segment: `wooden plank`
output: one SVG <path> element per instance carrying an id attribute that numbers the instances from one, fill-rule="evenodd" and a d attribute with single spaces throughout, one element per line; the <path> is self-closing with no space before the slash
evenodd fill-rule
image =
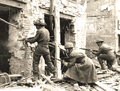
<path id="1" fill-rule="evenodd" d="M 54 14 L 55 22 L 55 29 L 54 33 L 55 47 L 55 58 L 59 59 L 60 57 L 60 50 L 59 46 L 60 42 L 60 14 L 59 10 L 55 5 L 55 16 Z M 57 60 L 55 60 L 56 64 L 55 62 L 57 69 L 57 78 L 61 78 L 61 62 Z"/>
<path id="2" fill-rule="evenodd" d="M 54 84 L 53 80 L 52 82 L 50 78 L 52 77 L 52 73 L 48 78 L 46 75 L 42 74 L 40 75 L 51 84 L 54 85 Z"/>
<path id="3" fill-rule="evenodd" d="M 0 4 L 3 5 L 9 6 L 21 9 L 25 7 L 26 4 L 22 2 L 20 2 L 13 0 L 0 0 Z"/>
<path id="4" fill-rule="evenodd" d="M 98 86 L 93 86 L 93 88 L 97 91 L 105 91 L 105 90 Z"/>
<path id="5" fill-rule="evenodd" d="M 26 5 L 27 1 L 28 0 L 12 0 L 15 1 L 22 3 L 25 3 Z"/>
<path id="6" fill-rule="evenodd" d="M 22 75 L 20 74 L 9 74 L 9 77 L 12 78 L 21 77 L 22 79 Z"/>
<path id="7" fill-rule="evenodd" d="M 111 75 L 109 74 L 100 74 L 96 76 L 98 77 L 98 79 L 107 77 L 111 77 Z"/>
<path id="8" fill-rule="evenodd" d="M 44 91 L 66 91 L 66 89 L 65 88 L 60 87 L 56 85 L 44 84 L 41 83 L 41 86 L 44 89 Z M 33 91 L 32 89 L 31 91 Z M 39 89 L 41 89 L 39 88 Z M 36 91 L 36 90 L 35 90 Z M 42 91 L 43 91 L 43 90 Z"/>
<path id="9" fill-rule="evenodd" d="M 98 81 L 94 83 L 106 91 L 116 91 L 114 89 L 109 87 L 109 86 Z"/>

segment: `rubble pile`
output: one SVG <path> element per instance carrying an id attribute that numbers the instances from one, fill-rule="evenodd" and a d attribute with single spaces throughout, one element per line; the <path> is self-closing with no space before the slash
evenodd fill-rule
<path id="1" fill-rule="evenodd" d="M 120 74 L 116 73 L 111 71 L 110 73 L 106 73 L 106 74 L 110 74 L 110 76 L 106 77 L 101 77 L 103 78 L 99 79 L 99 82 L 103 84 L 108 86 L 108 87 L 113 89 L 113 91 L 119 91 L 120 89 Z"/>
<path id="2" fill-rule="evenodd" d="M 44 79 L 41 79 L 35 82 L 32 81 L 33 77 L 34 76 L 30 76 L 23 78 L 25 77 L 21 77 L 21 75 L 16 75 L 18 74 L 12 75 L 8 75 L 10 74 L 5 73 L 7 74 L 5 79 L 9 79 L 7 78 L 8 76 L 10 81 L 11 79 L 11 81 L 7 82 L 4 81 L 0 83 L 0 90 L 3 91 L 10 91 L 10 90 L 14 91 L 19 90 L 17 91 L 22 90 L 34 91 L 32 90 L 40 91 L 120 91 L 120 75 L 119 73 L 108 70 L 101 70 L 103 71 L 99 71 L 97 72 L 98 80 L 95 84 L 92 85 L 92 86 L 88 84 L 82 85 L 81 85 L 77 83 L 72 84 L 67 82 L 68 81 L 62 80 L 61 82 L 61 80 L 57 82 L 53 82 L 51 79 L 51 76 L 47 76 L 43 74 L 40 76 Z M 4 76 L 0 75 L 0 78 L 3 79 L 3 77 Z M 16 80 L 12 80 L 14 78 L 16 78 Z"/>

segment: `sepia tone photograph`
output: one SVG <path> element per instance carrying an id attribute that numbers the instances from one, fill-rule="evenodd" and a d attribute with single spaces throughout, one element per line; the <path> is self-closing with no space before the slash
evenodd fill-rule
<path id="1" fill-rule="evenodd" d="M 0 0 L 0 91 L 61 91 L 120 91 L 120 0 Z"/>

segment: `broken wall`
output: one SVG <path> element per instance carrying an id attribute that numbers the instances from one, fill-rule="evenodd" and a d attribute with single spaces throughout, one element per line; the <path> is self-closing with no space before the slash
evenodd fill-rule
<path id="1" fill-rule="evenodd" d="M 8 25 L 5 23 L 1 21 L 0 22 L 0 26 L 1 24 L 0 29 L 0 72 L 5 72 L 9 73 L 9 62 L 8 61 L 9 57 L 9 53 L 8 49 L 6 45 L 8 40 Z M 3 13 L 1 16 L 0 14 L 0 18 L 5 19 L 7 22 L 8 17 L 9 16 Z"/>
<path id="2" fill-rule="evenodd" d="M 60 13 L 67 15 L 75 16 L 74 17 L 72 20 L 74 23 L 75 28 L 74 33 L 70 33 L 70 31 L 69 30 L 65 32 L 65 42 L 69 41 L 73 42 L 75 47 L 78 48 L 82 47 L 80 46 L 85 46 L 86 44 L 85 40 L 86 42 L 86 14 L 87 2 L 86 4 L 85 0 L 80 0 L 82 1 L 76 0 L 77 1 L 71 0 L 72 1 L 66 0 L 52 0 L 54 1 L 54 5 L 56 5 L 59 9 Z M 50 0 L 40 0 L 41 2 L 39 3 L 40 7 L 48 9 L 50 6 Z"/>
<path id="3" fill-rule="evenodd" d="M 110 45 L 115 51 L 116 49 L 116 24 L 115 9 L 114 4 L 115 6 L 115 2 L 112 1 L 114 0 L 109 0 L 105 1 L 101 0 L 97 1 L 95 0 L 90 1 L 88 2 L 87 11 L 87 31 L 86 44 L 86 48 L 91 48 L 89 49 L 97 50 L 98 48 L 98 47 L 95 42 L 98 38 L 102 38 L 106 44 Z M 86 52 L 87 54 L 90 58 L 94 58 L 95 56 L 91 53 L 90 52 Z"/>
<path id="4" fill-rule="evenodd" d="M 116 0 L 116 40 L 117 50 L 120 50 L 120 41 L 119 43 L 120 40 L 120 36 L 119 38 L 120 34 L 120 0 Z"/>
<path id="5" fill-rule="evenodd" d="M 18 41 L 18 39 L 22 38 L 33 37 L 35 35 L 36 29 L 34 25 L 33 26 L 33 21 L 40 16 L 38 13 L 36 15 L 36 10 L 33 10 L 33 6 L 31 2 L 29 1 L 24 9 L 20 11 L 16 10 L 16 11 L 10 13 L 10 15 L 9 22 L 13 24 L 15 24 L 14 20 L 15 21 L 18 22 L 19 29 L 16 28 L 12 26 L 9 26 L 9 34 L 8 43 L 7 45 L 9 49 L 9 52 L 15 54 L 9 59 L 10 65 L 10 70 L 11 74 L 21 74 L 19 73 L 24 72 L 24 76 L 32 75 L 32 63 L 33 57 L 32 59 L 33 52 L 31 50 L 31 45 L 33 48 L 36 44 L 37 43 L 31 44 L 28 43 L 28 48 L 26 45 L 24 42 L 25 41 Z M 38 10 L 37 12 L 39 12 Z"/>
<path id="6" fill-rule="evenodd" d="M 25 41 L 18 41 L 19 38 L 23 38 L 32 37 L 35 35 L 36 31 L 36 29 L 34 25 L 33 26 L 33 21 L 37 19 L 39 17 L 44 18 L 44 14 L 46 14 L 42 11 L 43 9 L 43 8 L 49 12 L 50 4 L 50 0 L 28 0 L 28 1 L 25 8 L 23 10 L 19 11 L 15 11 L 10 13 L 10 17 L 9 22 L 15 24 L 14 20 L 15 21 L 18 22 L 19 28 L 19 29 L 16 28 L 12 26 L 9 26 L 9 34 L 8 43 L 7 45 L 9 49 L 9 53 L 10 52 L 15 54 L 9 59 L 10 65 L 10 70 L 12 74 L 17 74 L 23 72 L 24 72 L 24 76 L 27 76 L 32 74 L 32 57 L 33 53 L 30 48 L 33 47 L 34 47 L 38 44 L 37 43 L 29 44 L 28 42 L 28 46 L 27 48 L 24 42 Z M 64 3 L 60 0 L 58 1 L 56 1 L 55 4 L 56 5 L 59 7 L 60 13 L 66 14 L 74 16 L 73 20 L 75 25 L 75 29 L 74 33 L 71 34 L 70 31 L 68 34 L 66 31 L 65 36 L 65 42 L 68 41 L 72 41 L 75 45 L 76 49 L 77 48 L 81 46 L 85 46 L 86 42 L 86 32 L 85 28 L 86 14 L 85 12 L 86 8 L 86 3 L 84 2 L 82 6 L 81 4 L 76 2 L 76 3 L 69 2 L 67 5 L 61 4 Z M 39 8 L 42 7 L 42 10 Z"/>

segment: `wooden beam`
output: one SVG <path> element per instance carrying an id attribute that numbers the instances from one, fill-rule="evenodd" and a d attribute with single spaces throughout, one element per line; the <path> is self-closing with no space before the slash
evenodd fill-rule
<path id="1" fill-rule="evenodd" d="M 75 18 L 75 16 L 67 14 L 60 12 L 60 18 L 69 19 L 71 20 Z"/>
<path id="2" fill-rule="evenodd" d="M 24 3 L 17 0 L 18 1 L 12 0 L 0 0 L 0 5 L 3 5 L 13 7 L 20 9 L 24 8 L 26 4 L 24 1 Z"/>
<path id="3" fill-rule="evenodd" d="M 60 42 L 60 14 L 59 10 L 55 5 L 55 12 L 54 16 L 55 20 L 55 28 L 54 33 L 55 47 L 55 58 L 59 59 L 60 57 L 60 50 L 59 46 Z M 57 69 L 57 78 L 61 78 L 61 62 L 57 60 L 55 60 L 56 64 L 55 62 Z"/>
<path id="4" fill-rule="evenodd" d="M 96 86 L 97 85 L 106 91 L 115 91 L 115 90 L 109 87 L 109 86 L 98 81 L 99 82 L 95 82 Z"/>
<path id="5" fill-rule="evenodd" d="M 75 16 L 67 14 L 60 12 L 60 18 L 68 19 L 71 20 L 75 18 Z M 47 8 L 39 7 L 41 12 L 47 15 L 50 15 L 50 10 Z"/>
<path id="6" fill-rule="evenodd" d="M 26 4 L 28 2 L 25 0 L 12 0 L 14 1 Z"/>
<path id="7" fill-rule="evenodd" d="M 18 26 L 8 22 L 1 18 L 0 17 L 0 21 L 5 22 L 5 23 L 10 25 L 18 29 L 20 28 Z"/>

